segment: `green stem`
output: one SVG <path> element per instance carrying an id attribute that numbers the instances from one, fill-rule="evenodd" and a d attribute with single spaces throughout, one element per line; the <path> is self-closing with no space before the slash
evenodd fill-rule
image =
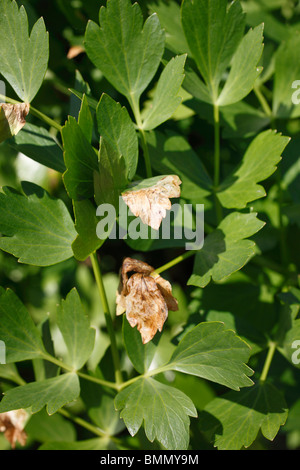
<path id="1" fill-rule="evenodd" d="M 258 86 L 254 86 L 254 92 L 263 109 L 265 113 L 270 119 L 272 122 L 272 111 L 265 97 Z"/>
<path id="2" fill-rule="evenodd" d="M 177 264 L 183 261 L 196 254 L 197 252 L 198 251 L 191 250 L 175 258 L 169 262 L 162 266 L 156 269 L 155 270 L 152 274 L 159 274 L 171 268 Z"/>
<path id="3" fill-rule="evenodd" d="M 100 385 L 115 389 L 118 389 L 117 384 L 92 376 L 89 375 L 79 371 L 75 370 L 74 369 L 58 359 L 50 355 L 46 354 L 43 357 L 43 359 L 56 365 L 62 369 L 66 370 L 68 372 L 74 372 L 79 376 L 86 380 L 96 383 Z"/>
<path id="4" fill-rule="evenodd" d="M 77 375 L 84 379 L 98 384 L 99 385 L 105 386 L 113 389 L 118 390 L 118 385 L 112 382 L 108 381 L 83 373 L 79 371 L 77 371 Z"/>
<path id="5" fill-rule="evenodd" d="M 160 373 L 167 371 L 171 369 L 170 364 L 167 364 L 169 365 L 159 367 L 159 368 L 151 370 L 144 374 L 136 376 L 131 379 L 130 379 L 127 381 L 122 383 L 119 387 L 119 391 L 130 385 L 140 379 L 146 379 L 155 375 L 157 375 Z"/>
<path id="6" fill-rule="evenodd" d="M 189 258 L 194 255 L 199 251 L 197 250 L 190 250 L 185 253 L 181 255 L 180 255 L 164 265 L 156 269 L 153 273 L 155 276 L 155 274 L 159 274 L 171 268 L 177 264 Z M 214 228 L 208 224 L 204 224 L 205 231 L 206 233 L 210 233 L 214 231 Z"/>
<path id="7" fill-rule="evenodd" d="M 51 127 L 53 127 L 60 132 L 61 132 L 62 128 L 62 126 L 58 123 L 40 111 L 30 105 L 30 110 L 31 114 L 43 121 Z"/>
<path id="8" fill-rule="evenodd" d="M 122 443 L 120 439 L 114 436 L 112 436 L 106 433 L 106 432 L 95 426 L 83 419 L 79 417 L 74 415 L 64 408 L 62 408 L 57 411 L 61 414 L 61 415 L 72 421 L 76 424 L 88 430 L 92 433 L 100 437 L 109 439 L 111 441 L 119 445 L 119 446 L 123 444 Z"/>
<path id="9" fill-rule="evenodd" d="M 265 361 L 262 373 L 260 378 L 260 382 L 264 382 L 266 380 L 271 364 L 272 361 L 276 350 L 277 344 L 276 342 L 271 341 L 270 340 L 268 353 Z"/>
<path id="10" fill-rule="evenodd" d="M 141 139 L 141 144 L 143 152 L 145 162 L 147 178 L 151 178 L 152 176 L 152 171 L 150 158 L 146 136 L 145 132 L 142 126 L 142 122 L 140 110 L 139 103 L 135 98 L 136 97 L 132 96 L 130 102 L 131 107 L 133 112 L 140 135 Z"/>
<path id="11" fill-rule="evenodd" d="M 57 411 L 61 414 L 61 415 L 69 419 L 75 423 L 88 430 L 94 434 L 100 437 L 107 437 L 107 434 L 103 431 L 85 420 L 79 417 L 74 415 L 65 409 L 62 408 Z"/>
<path id="12" fill-rule="evenodd" d="M 215 103 L 214 108 L 214 195 L 216 211 L 217 219 L 218 223 L 220 223 L 223 217 L 222 211 L 222 207 L 219 200 L 217 196 L 218 187 L 220 182 L 220 124 L 219 107 Z"/>
<path id="13" fill-rule="evenodd" d="M 152 171 L 150 158 L 147 141 L 146 140 L 146 135 L 143 129 L 140 128 L 139 130 L 141 138 L 141 143 L 143 151 L 145 162 L 147 178 L 151 178 L 152 176 Z"/>
<path id="14" fill-rule="evenodd" d="M 108 303 L 106 293 L 104 286 L 100 267 L 96 252 L 94 252 L 90 257 L 92 264 L 94 274 L 98 288 L 103 309 L 107 328 L 111 343 L 111 347 L 112 355 L 114 366 L 116 383 L 118 384 L 122 383 L 122 378 L 120 366 L 120 362 L 114 330 L 112 320 Z"/>

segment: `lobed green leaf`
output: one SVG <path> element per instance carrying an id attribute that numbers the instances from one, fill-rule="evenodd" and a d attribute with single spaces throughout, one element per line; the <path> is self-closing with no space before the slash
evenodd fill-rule
<path id="1" fill-rule="evenodd" d="M 249 447 L 255 440 L 259 431 L 269 440 L 273 440 L 279 431 L 280 426 L 284 425 L 287 417 L 287 407 L 284 399 L 282 393 L 269 383 L 259 383 L 250 389 L 243 390 L 238 393 L 232 392 L 216 398 L 209 403 L 199 417 L 201 429 L 207 432 L 211 435 L 215 445 L 220 450 L 238 450 L 244 447 Z"/>
<path id="2" fill-rule="evenodd" d="M 222 281 L 243 267 L 255 253 L 254 249 L 255 242 L 245 239 L 253 235 L 263 227 L 264 223 L 257 219 L 256 213 L 245 214 L 234 212 L 224 218 L 216 230 L 211 233 L 205 238 L 203 248 L 196 253 L 193 273 L 188 281 L 188 285 L 192 285 L 200 287 L 205 287 L 212 279 L 217 282 Z"/>
<path id="3" fill-rule="evenodd" d="M 85 313 L 78 293 L 76 289 L 72 289 L 64 301 L 63 299 L 58 309 L 57 316 L 57 324 L 61 332 L 67 348 L 68 356 L 66 363 L 75 370 L 81 369 L 90 356 L 94 347 L 95 337 L 95 330 L 91 328 L 89 320 Z"/>
<path id="4" fill-rule="evenodd" d="M 23 5 L 19 8 L 16 0 L 1 0 L 0 5 L 0 72 L 13 88 L 16 93 L 23 102 L 31 103 L 41 86 L 48 66 L 49 48 L 49 41 L 43 18 L 41 18 L 34 24 L 29 37 L 28 28 L 28 20 L 26 11 Z"/>
<path id="5" fill-rule="evenodd" d="M 49 415 L 52 415 L 65 405 L 75 400 L 79 396 L 80 390 L 79 380 L 77 374 L 70 372 L 59 376 L 37 382 L 33 382 L 10 389 L 5 393 L 0 405 L 0 413 L 6 412 L 11 410 L 31 408 L 31 412 L 35 413 L 39 411 L 45 406 Z"/>
<path id="6" fill-rule="evenodd" d="M 230 330 L 226 330 L 224 324 L 220 322 L 205 322 L 198 325 L 186 333 L 176 348 L 169 362 L 166 366 L 167 368 L 203 378 L 239 391 L 240 387 L 250 387 L 253 383 L 249 376 L 254 372 L 245 364 L 248 360 L 250 355 L 250 349 L 248 345 L 236 335 L 234 331 Z"/>
<path id="7" fill-rule="evenodd" d="M 12 290 L 8 289 L 6 291 L 0 287 L 0 339 L 5 343 L 6 355 L 6 364 L 42 357 L 46 354 L 40 333 L 29 313 L 23 304 Z M 14 371 L 12 371 L 14 376 Z"/>
<path id="8" fill-rule="evenodd" d="M 239 167 L 230 175 L 229 175 L 221 185 L 218 193 L 218 197 L 222 205 L 227 208 L 232 208 L 241 209 L 246 207 L 247 203 L 262 197 L 266 195 L 265 190 L 262 186 L 257 183 L 266 179 L 276 171 L 276 165 L 281 159 L 281 155 L 290 140 L 290 138 L 277 133 L 271 130 L 268 130 L 261 133 L 252 141 L 247 150 Z"/>
<path id="9" fill-rule="evenodd" d="M 71 246 L 76 234 L 73 222 L 67 208 L 61 200 L 52 198 L 44 189 L 32 183 L 24 182 L 22 184 L 25 195 L 19 193 L 7 187 L 3 188 L 3 193 L 0 193 L 0 231 L 3 235 L 0 239 L 0 248 L 5 251 L 12 254 L 19 259 L 19 262 L 38 266 L 49 266 L 71 258 L 73 254 Z"/>
<path id="10" fill-rule="evenodd" d="M 132 5 L 130 0 L 109 0 L 106 7 L 100 7 L 99 19 L 100 27 L 94 21 L 89 21 L 86 31 L 85 40 L 85 48 L 90 59 L 98 69 L 102 71 L 107 80 L 121 93 L 127 97 L 130 103 L 138 103 L 141 94 L 146 88 L 155 74 L 163 54 L 165 41 L 164 34 L 156 14 L 151 15 L 143 25 L 143 18 L 140 6 L 136 2 Z"/>
<path id="11" fill-rule="evenodd" d="M 183 450 L 187 449 L 189 441 L 189 416 L 196 417 L 197 412 L 191 400 L 184 393 L 177 389 L 163 384 L 151 378 L 140 378 L 133 384 L 127 387 L 118 394 L 115 399 L 115 405 L 117 410 L 121 410 L 121 417 L 124 421 L 131 435 L 134 436 L 138 431 L 144 422 L 145 433 L 148 439 L 153 442 L 155 438 L 168 450 Z"/>

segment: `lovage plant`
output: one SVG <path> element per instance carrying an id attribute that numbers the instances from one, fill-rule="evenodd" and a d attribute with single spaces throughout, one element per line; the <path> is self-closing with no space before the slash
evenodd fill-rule
<path id="1" fill-rule="evenodd" d="M 1 271 L 0 304 L 0 385 L 3 395 L 0 405 L 0 446 L 48 449 L 158 449 L 177 450 L 270 448 L 270 441 L 291 449 L 300 445 L 299 405 L 300 322 L 299 251 L 299 116 L 298 96 L 300 29 L 296 7 L 283 0 L 275 2 L 211 0 L 153 1 L 108 0 L 104 2 L 52 2 L 50 12 L 37 0 L 26 8 L 13 0 L 0 0 L 0 73 L 2 80 L 0 112 L 1 163 L 0 224 Z M 24 155 L 44 170 L 42 181 L 16 176 L 17 164 Z"/>

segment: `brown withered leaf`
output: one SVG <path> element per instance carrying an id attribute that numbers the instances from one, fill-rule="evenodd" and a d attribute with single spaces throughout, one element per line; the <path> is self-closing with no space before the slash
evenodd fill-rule
<path id="1" fill-rule="evenodd" d="M 134 189 L 126 190 L 122 195 L 123 200 L 127 204 L 131 211 L 136 217 L 140 217 L 143 223 L 148 225 L 154 229 L 158 230 L 162 221 L 162 219 L 166 217 L 166 210 L 171 209 L 171 203 L 170 198 L 180 197 L 180 187 L 181 181 L 177 175 L 169 175 L 163 177 L 157 181 L 157 177 L 152 179 L 156 182 L 151 186 L 144 187 L 138 189 L 139 185 Z"/>
<path id="2" fill-rule="evenodd" d="M 166 280 L 159 275 L 153 275 L 154 278 L 156 283 L 164 298 L 168 308 L 168 310 L 174 311 L 178 310 L 178 304 L 177 300 L 173 297 L 172 292 L 172 287 L 169 281 Z"/>
<path id="3" fill-rule="evenodd" d="M 150 265 L 141 261 L 128 258 L 126 258 L 123 263 L 121 271 L 121 278 L 116 300 L 117 306 L 117 315 L 122 315 L 126 310 L 126 316 L 129 323 L 132 327 L 136 326 L 141 335 L 143 344 L 145 344 L 152 340 L 157 331 L 161 332 L 164 324 L 168 316 L 168 310 L 178 311 L 178 305 L 176 300 L 172 295 L 172 289 L 171 284 L 160 276 L 153 274 L 154 270 Z M 128 272 L 134 272 L 129 279 L 128 278 Z"/>
<path id="4" fill-rule="evenodd" d="M 24 427 L 28 417 L 28 413 L 22 409 L 18 409 L 20 410 L 15 410 L 4 413 L 0 413 L 0 432 L 3 432 L 5 437 L 10 443 L 12 448 L 15 449 L 16 444 L 17 440 L 22 446 L 25 446 L 27 438 L 27 435 L 24 430 Z"/>
<path id="5" fill-rule="evenodd" d="M 23 128 L 26 123 L 25 119 L 29 112 L 30 106 L 28 103 L 12 104 L 6 103 L 2 103 L 0 106 L 0 143 L 7 139 L 17 134 Z"/>

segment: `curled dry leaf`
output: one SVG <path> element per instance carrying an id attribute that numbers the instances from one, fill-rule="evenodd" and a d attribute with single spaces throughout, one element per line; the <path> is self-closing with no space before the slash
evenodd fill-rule
<path id="1" fill-rule="evenodd" d="M 3 103 L 0 106 L 0 143 L 7 139 L 17 134 L 23 127 L 26 123 L 25 119 L 29 112 L 30 106 L 28 103 L 13 104 Z"/>
<path id="2" fill-rule="evenodd" d="M 17 441 L 24 447 L 26 443 L 27 435 L 24 430 L 25 424 L 28 418 L 28 413 L 22 409 L 18 409 L 20 410 L 15 410 L 4 413 L 0 413 L 0 432 L 3 432 L 5 437 L 10 443 L 12 448 L 14 449 Z"/>
<path id="3" fill-rule="evenodd" d="M 121 279 L 117 295 L 117 315 L 122 315 L 126 310 L 126 317 L 132 328 L 136 326 L 141 335 L 143 344 L 147 343 L 153 338 L 157 331 L 161 332 L 164 324 L 168 316 L 168 310 L 174 311 L 178 310 L 178 304 L 176 300 L 172 295 L 172 288 L 170 283 L 158 275 L 155 275 L 153 267 L 142 261 L 126 258 L 123 263 L 121 271 Z M 134 272 L 129 279 L 128 276 L 129 272 Z"/>
<path id="4" fill-rule="evenodd" d="M 131 211 L 136 217 L 140 217 L 143 223 L 148 225 L 157 231 L 160 226 L 162 219 L 166 217 L 166 210 L 171 210 L 171 205 L 170 198 L 180 197 L 180 187 L 181 181 L 177 175 L 169 175 L 163 177 L 157 181 L 157 178 L 151 178 L 147 181 L 147 187 L 140 187 L 144 184 L 138 184 L 132 189 L 125 191 L 122 195 L 123 200 L 127 204 Z M 153 184 L 149 186 L 149 185 L 153 179 Z"/>

